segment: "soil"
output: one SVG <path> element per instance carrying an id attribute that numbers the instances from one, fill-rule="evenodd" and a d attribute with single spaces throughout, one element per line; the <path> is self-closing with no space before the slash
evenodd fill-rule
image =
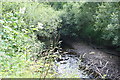
<path id="1" fill-rule="evenodd" d="M 78 54 L 76 55 L 82 56 L 83 60 L 84 58 L 83 63 L 87 66 L 88 66 L 93 70 L 97 72 L 101 75 L 106 78 L 109 78 L 113 80 L 120 80 L 120 56 L 115 54 L 120 54 L 112 50 L 104 49 L 106 48 L 101 48 L 97 46 L 93 45 L 89 45 L 89 44 L 82 42 L 84 41 L 78 40 L 72 40 L 68 38 L 64 38 L 63 41 L 65 44 L 66 45 L 67 45 L 72 48 L 71 51 L 69 49 L 69 52 L 72 52 Z"/>

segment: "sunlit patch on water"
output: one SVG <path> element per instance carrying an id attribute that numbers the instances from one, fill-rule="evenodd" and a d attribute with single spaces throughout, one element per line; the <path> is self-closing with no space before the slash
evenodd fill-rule
<path id="1" fill-rule="evenodd" d="M 63 56 L 62 56 L 60 60 L 56 60 L 56 62 L 55 62 L 57 66 L 55 66 L 56 72 L 59 74 L 55 75 L 60 78 L 88 78 L 88 75 L 83 72 L 83 70 L 79 70 L 79 58 L 75 55 L 67 54 Z"/>

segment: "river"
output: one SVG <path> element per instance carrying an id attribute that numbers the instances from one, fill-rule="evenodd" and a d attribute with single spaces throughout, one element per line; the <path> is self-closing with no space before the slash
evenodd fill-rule
<path id="1" fill-rule="evenodd" d="M 59 58 L 55 61 L 55 66 L 54 67 L 57 73 L 56 77 L 59 78 L 89 78 L 87 74 L 82 70 L 79 68 L 81 61 L 80 63 L 80 58 L 79 57 L 76 53 L 72 53 L 72 54 L 66 51 L 72 48 L 69 47 L 71 46 L 65 45 L 64 45 L 63 49 L 64 48 L 63 52 L 59 54 Z"/>

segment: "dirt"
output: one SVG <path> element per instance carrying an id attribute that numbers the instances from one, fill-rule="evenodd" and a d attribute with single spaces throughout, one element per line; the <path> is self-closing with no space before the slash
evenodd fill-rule
<path id="1" fill-rule="evenodd" d="M 81 56 L 83 60 L 83 63 L 87 66 L 88 66 L 93 70 L 100 74 L 101 76 L 101 77 L 105 78 L 109 78 L 113 80 L 120 80 L 120 56 L 118 55 L 113 55 L 116 54 L 120 54 L 116 52 L 111 50 L 98 48 L 98 46 L 89 45 L 80 40 L 74 40 L 66 39 L 62 41 L 73 49 L 70 51 L 73 52 L 77 53 L 77 55 Z"/>

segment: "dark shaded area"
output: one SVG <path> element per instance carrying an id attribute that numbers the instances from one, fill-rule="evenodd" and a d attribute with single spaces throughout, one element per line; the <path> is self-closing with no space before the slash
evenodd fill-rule
<path id="1" fill-rule="evenodd" d="M 92 42 L 92 44 L 89 40 L 85 39 L 76 37 L 72 36 L 74 37 L 68 36 L 61 36 L 62 44 L 63 49 L 65 45 L 66 46 L 69 46 L 69 48 L 73 48 L 70 44 L 70 42 L 68 45 L 67 41 L 68 42 L 70 41 L 69 40 L 73 42 L 83 42 L 87 44 L 87 45 L 92 47 L 93 49 L 97 49 L 107 53 L 107 54 L 116 55 L 114 56 L 119 56 L 120 57 L 119 51 L 118 51 L 115 49 L 120 47 L 112 46 L 106 46 L 101 44 L 103 43 L 99 43 L 102 45 L 97 45 L 97 44 Z"/>

